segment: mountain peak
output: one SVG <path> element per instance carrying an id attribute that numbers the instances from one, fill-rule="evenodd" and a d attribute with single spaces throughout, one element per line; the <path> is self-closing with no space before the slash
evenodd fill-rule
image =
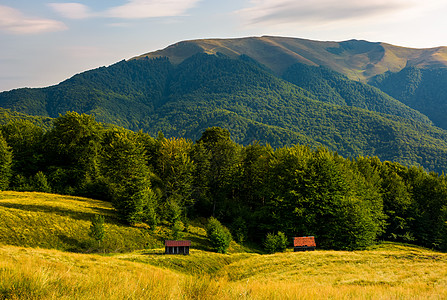
<path id="1" fill-rule="evenodd" d="M 442 47 L 423 49 L 406 48 L 384 43 L 353 39 L 339 42 L 329 41 L 320 41 L 286 37 L 270 36 L 263 36 L 259 37 L 250 37 L 226 39 L 201 39 L 178 42 L 163 49 L 138 56 L 132 59 L 163 57 L 168 57 L 173 64 L 178 64 L 193 55 L 199 53 L 214 54 L 221 53 L 231 58 L 235 58 L 243 54 L 249 56 L 274 71 L 277 75 L 281 75 L 292 65 L 298 63 L 317 66 L 325 66 L 345 75 L 350 79 L 366 81 L 372 77 L 389 71 L 397 72 L 408 66 L 415 66 L 423 68 L 440 67 L 447 67 L 447 47 Z"/>

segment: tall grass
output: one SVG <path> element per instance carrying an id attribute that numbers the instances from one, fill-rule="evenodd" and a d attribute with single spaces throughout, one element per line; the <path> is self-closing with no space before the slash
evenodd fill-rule
<path id="1" fill-rule="evenodd" d="M 384 247 L 367 251 L 351 252 L 320 251 L 305 253 L 285 253 L 269 255 L 247 254 L 243 257 L 237 254 L 227 255 L 228 261 L 219 264 L 220 270 L 210 270 L 199 273 L 186 274 L 187 268 L 180 270 L 166 263 L 159 263 L 163 268 L 155 267 L 149 264 L 147 260 L 162 261 L 181 259 L 199 264 L 203 261 L 220 260 L 226 255 L 195 251 L 189 256 L 152 255 L 143 252 L 126 255 L 103 256 L 87 254 L 66 253 L 54 250 L 22 248 L 11 246 L 1 246 L 0 251 L 0 299 L 306 299 L 447 299 L 447 254 L 432 252 L 424 249 L 402 246 L 391 248 Z M 139 263 L 128 261 L 131 255 L 142 256 Z"/>
<path id="2" fill-rule="evenodd" d="M 267 255 L 245 252 L 244 248 L 232 243 L 230 254 L 220 254 L 208 252 L 203 229 L 194 225 L 185 237 L 194 241 L 190 256 L 163 255 L 162 239 L 170 233 L 166 227 L 160 227 L 154 232 L 141 228 L 123 226 L 116 221 L 113 209 L 108 203 L 83 198 L 35 193 L 0 192 L 0 299 L 447 299 L 447 254 L 407 245 L 385 243 L 364 251 L 346 252 L 340 251 L 290 252 Z M 127 252 L 98 255 L 61 252 L 68 250 L 75 251 L 88 249 L 88 235 L 91 216 L 100 213 L 106 217 L 106 237 L 103 244 L 116 252 Z"/>
<path id="3" fill-rule="evenodd" d="M 168 299 L 179 293 L 178 283 L 180 276 L 170 271 L 156 268 L 147 265 L 117 260 L 113 258 L 60 252 L 53 250 L 16 248 L 11 246 L 0 247 L 0 299 L 152 299 L 156 297 L 162 299 Z"/>

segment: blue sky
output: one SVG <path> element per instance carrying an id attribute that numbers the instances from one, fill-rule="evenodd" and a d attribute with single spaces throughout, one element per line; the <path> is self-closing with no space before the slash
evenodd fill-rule
<path id="1" fill-rule="evenodd" d="M 385 42 L 405 47 L 426 48 L 447 45 L 447 1 L 443 0 L 227 0 L 99 0 L 92 1 L 21 0 L 0 0 L 0 91 L 23 87 L 38 87 L 56 84 L 82 71 L 106 65 L 144 53 L 157 50 L 182 40 L 205 38 L 222 38 L 269 35 L 285 36 L 327 41 L 340 41 L 354 38 L 377 42 Z"/>

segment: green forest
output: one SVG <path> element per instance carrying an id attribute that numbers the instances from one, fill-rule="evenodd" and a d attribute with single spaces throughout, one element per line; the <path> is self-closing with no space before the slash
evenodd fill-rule
<path id="1" fill-rule="evenodd" d="M 175 230 L 194 219 L 213 217 L 210 222 L 211 231 L 221 230 L 226 239 L 231 235 L 234 240 L 261 246 L 274 235 L 283 241 L 295 236 L 315 236 L 321 249 L 350 250 L 361 249 L 383 240 L 406 242 L 441 250 L 447 251 L 447 179 L 445 175 L 426 171 L 421 167 L 408 167 L 396 162 L 382 161 L 376 156 L 361 156 L 346 158 L 321 146 L 295 145 L 274 148 L 268 144 L 253 142 L 247 145 L 241 145 L 234 142 L 228 130 L 220 127 L 207 127 L 196 141 L 183 138 L 165 138 L 160 131 L 156 137 L 142 131 L 135 132 L 118 126 L 99 123 L 91 115 L 69 112 L 54 119 L 50 125 L 44 120 L 12 118 L 0 127 L 0 189 L 5 190 L 48 192 L 89 197 L 111 202 L 123 223 L 131 225 L 144 223 L 153 228 L 158 224 L 166 224 Z"/>
<path id="2" fill-rule="evenodd" d="M 228 129 L 235 143 L 247 146 L 256 141 L 269 144 L 275 148 L 289 147 L 296 144 L 308 145 L 312 147 L 324 147 L 345 157 L 376 156 L 383 160 L 395 161 L 408 166 L 415 165 L 440 173 L 447 169 L 447 130 L 433 126 L 434 118 L 429 118 L 419 111 L 404 104 L 373 86 L 351 80 L 341 74 L 325 68 L 294 64 L 289 67 L 281 78 L 246 55 L 230 58 L 223 55 L 195 54 L 176 66 L 167 58 L 144 59 L 124 61 L 78 74 L 55 86 L 34 89 L 26 88 L 0 93 L 0 107 L 34 116 L 42 116 L 56 118 L 67 111 L 74 111 L 94 115 L 97 121 L 116 125 L 135 131 L 142 130 L 155 137 L 160 130 L 167 137 L 181 137 L 197 141 L 207 128 L 216 126 Z M 424 90 L 440 91 L 439 81 L 430 80 L 438 84 Z M 420 99 L 426 94 L 422 90 L 415 99 Z M 434 109 L 442 110 L 440 105 L 433 105 Z"/>

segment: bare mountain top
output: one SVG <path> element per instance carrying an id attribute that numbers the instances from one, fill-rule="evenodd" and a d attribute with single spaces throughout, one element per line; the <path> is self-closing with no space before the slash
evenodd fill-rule
<path id="1" fill-rule="evenodd" d="M 173 64 L 178 64 L 187 58 L 198 53 L 216 54 L 221 53 L 230 57 L 236 57 L 243 54 L 247 55 L 261 63 L 280 75 L 289 67 L 296 63 L 303 63 L 316 66 L 324 66 L 341 73 L 352 79 L 365 81 L 374 76 L 388 71 L 397 72 L 408 66 L 415 66 L 424 68 L 439 67 L 447 67 L 447 47 L 442 47 L 423 49 L 406 48 L 384 43 L 378 43 L 359 40 L 352 40 L 340 42 L 326 42 L 284 37 L 263 36 L 233 39 L 205 39 L 184 41 L 171 45 L 164 49 L 144 54 L 134 58 L 139 59 L 143 58 L 168 57 Z"/>

